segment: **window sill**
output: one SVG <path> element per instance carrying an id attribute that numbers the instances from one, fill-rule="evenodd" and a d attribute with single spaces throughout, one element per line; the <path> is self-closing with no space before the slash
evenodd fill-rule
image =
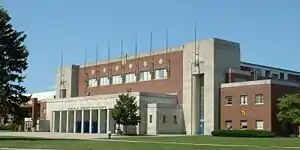
<path id="1" fill-rule="evenodd" d="M 169 78 L 159 78 L 157 79 L 153 79 L 156 80 L 165 80 Z"/>
<path id="2" fill-rule="evenodd" d="M 240 104 L 240 106 L 247 106 L 249 104 Z"/>
<path id="3" fill-rule="evenodd" d="M 226 104 L 225 107 L 231 107 L 233 105 Z"/>
<path id="4" fill-rule="evenodd" d="M 263 105 L 265 103 L 255 103 L 255 105 Z"/>

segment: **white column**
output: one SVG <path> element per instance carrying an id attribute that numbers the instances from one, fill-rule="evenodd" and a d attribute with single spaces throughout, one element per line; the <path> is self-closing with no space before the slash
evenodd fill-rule
<path id="1" fill-rule="evenodd" d="M 69 111 L 67 109 L 66 114 L 66 133 L 69 133 Z"/>
<path id="2" fill-rule="evenodd" d="M 56 115 L 55 111 L 52 111 L 52 132 L 55 132 L 55 117 L 56 119 L 55 113 Z"/>
<path id="3" fill-rule="evenodd" d="M 81 133 L 84 133 L 84 110 L 82 110 L 81 113 L 82 114 L 81 117 Z"/>
<path id="4" fill-rule="evenodd" d="M 78 111 L 74 110 L 74 119 L 73 123 L 74 121 L 73 126 L 73 133 L 76 133 L 76 120 L 77 122 L 76 118 L 77 120 L 76 112 Z"/>
<path id="5" fill-rule="evenodd" d="M 101 109 L 98 109 L 98 117 L 97 115 L 98 119 L 98 125 L 97 123 L 98 128 L 98 134 L 100 134 L 100 133 L 101 129 L 100 131 L 101 126 L 100 122 L 101 116 L 100 118 L 101 113 Z"/>
<path id="6" fill-rule="evenodd" d="M 192 78 L 192 119 L 191 124 L 192 122 L 192 127 L 191 131 L 193 135 L 197 135 L 199 131 L 200 125 L 200 84 L 199 75 L 193 75 Z"/>
<path id="7" fill-rule="evenodd" d="M 91 108 L 89 111 L 89 133 L 92 133 L 92 124 L 93 118 L 92 117 L 93 111 Z"/>
<path id="8" fill-rule="evenodd" d="M 62 132 L 62 111 L 59 111 L 59 132 Z"/>
<path id="9" fill-rule="evenodd" d="M 110 111 L 111 110 L 107 109 L 107 119 L 106 117 L 107 121 L 106 119 L 107 124 L 107 126 L 106 124 L 107 130 L 106 129 L 107 133 L 106 131 L 107 134 L 110 129 Z"/>

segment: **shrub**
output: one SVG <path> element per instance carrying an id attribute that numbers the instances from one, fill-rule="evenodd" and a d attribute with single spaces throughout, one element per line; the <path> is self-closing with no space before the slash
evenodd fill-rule
<path id="1" fill-rule="evenodd" d="M 0 130 L 4 130 L 17 131 L 18 129 L 18 125 L 11 123 L 13 124 L 0 124 Z"/>
<path id="2" fill-rule="evenodd" d="M 275 134 L 269 131 L 263 130 L 215 130 L 217 131 L 213 131 L 212 134 L 213 136 L 230 137 L 255 137 L 260 138 L 275 137 Z"/>

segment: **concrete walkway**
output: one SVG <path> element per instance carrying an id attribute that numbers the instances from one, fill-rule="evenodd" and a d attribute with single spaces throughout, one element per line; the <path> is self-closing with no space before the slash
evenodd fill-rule
<path id="1" fill-rule="evenodd" d="M 79 133 L 67 133 L 49 132 L 0 132 L 0 136 L 6 136 L 25 137 L 33 137 L 42 138 L 61 139 L 99 139 L 106 139 L 108 138 L 107 134 L 97 134 Z M 145 137 L 159 137 L 166 136 L 164 137 L 179 136 L 187 136 L 185 135 L 159 135 L 157 136 L 144 136 Z M 114 136 L 113 134 L 112 138 L 129 138 L 133 136 Z M 143 136 L 139 136 L 139 137 L 143 137 Z"/>

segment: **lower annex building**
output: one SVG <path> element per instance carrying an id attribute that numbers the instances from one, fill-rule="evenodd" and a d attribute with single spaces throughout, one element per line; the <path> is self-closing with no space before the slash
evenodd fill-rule
<path id="1" fill-rule="evenodd" d="M 116 125 L 109 112 L 113 107 L 119 94 L 131 90 L 130 94 L 136 96 L 140 109 L 138 113 L 142 118 L 141 124 L 129 128 L 131 133 L 142 134 L 161 134 L 165 133 L 200 134 L 210 135 L 213 130 L 222 128 L 245 129 L 261 129 L 270 130 L 278 134 L 287 132 L 283 126 L 276 121 L 276 99 L 286 93 L 299 92 L 300 73 L 293 71 L 242 62 L 240 58 L 240 45 L 237 43 L 215 38 L 187 43 L 180 46 L 152 52 L 89 64 L 64 66 L 57 71 L 56 78 L 56 97 L 38 101 L 40 107 L 39 126 L 39 131 L 78 133 L 106 133 L 110 131 L 115 132 Z"/>

